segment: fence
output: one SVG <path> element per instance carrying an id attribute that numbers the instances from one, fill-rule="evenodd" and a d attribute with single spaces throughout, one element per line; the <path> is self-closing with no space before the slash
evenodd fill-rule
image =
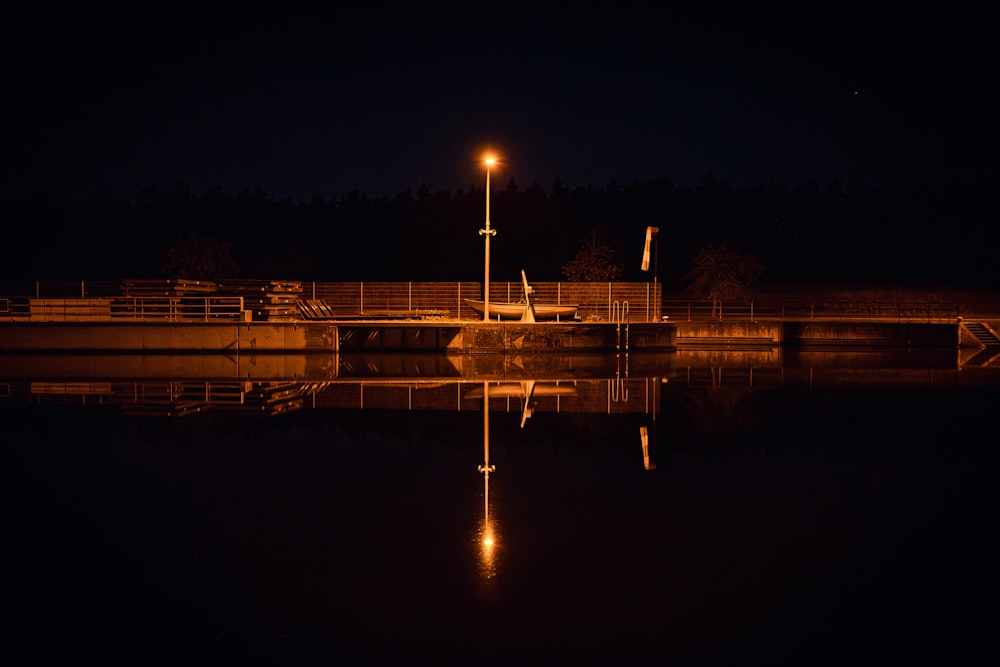
<path id="1" fill-rule="evenodd" d="M 477 319 L 482 318 L 465 300 L 481 300 L 481 282 L 379 282 L 317 283 L 303 284 L 303 298 L 323 299 L 335 314 L 346 316 L 385 315 L 437 316 L 462 319 Z M 536 304 L 577 305 L 577 318 L 584 320 L 610 320 L 623 303 L 628 305 L 629 318 L 634 321 L 655 321 L 658 317 L 659 284 L 655 287 L 650 283 L 587 283 L 545 282 L 532 284 L 531 301 Z M 490 282 L 491 302 L 517 303 L 525 301 L 521 282 Z"/>
<path id="2" fill-rule="evenodd" d="M 226 296 L 187 297 L 49 297 L 35 298 L 34 297 L 0 297 L 0 320 L 43 322 L 108 322 L 133 321 L 202 322 L 246 319 L 246 311 L 243 298 Z"/>
<path id="3" fill-rule="evenodd" d="M 671 300 L 662 302 L 662 311 L 664 318 L 671 321 L 738 320 L 748 321 L 775 319 L 805 320 L 822 319 L 860 319 L 939 322 L 944 321 L 955 321 L 962 312 L 958 303 L 920 302 L 836 301 L 803 304 L 789 303 L 784 304 L 722 301 L 718 302 L 703 301 Z"/>
<path id="4" fill-rule="evenodd" d="M 544 282 L 531 284 L 533 303 L 576 304 L 578 319 L 585 321 L 688 321 L 699 320 L 816 319 L 831 318 L 953 321 L 963 313 L 957 303 L 858 300 L 794 303 L 786 298 L 780 303 L 765 301 L 745 302 L 662 299 L 661 284 L 625 282 Z M 482 318 L 465 300 L 481 300 L 481 282 L 301 282 L 289 287 L 283 298 L 323 300 L 335 316 L 348 318 L 369 316 L 454 318 L 472 320 Z M 115 299 L 132 298 L 123 296 L 123 283 L 111 281 L 36 281 L 0 282 L 0 319 L 20 319 L 29 315 L 28 299 Z M 223 296 L 211 294 L 212 304 L 205 302 L 203 297 L 185 297 L 199 300 L 196 304 L 184 303 L 183 310 L 196 317 L 208 312 L 208 318 L 233 316 L 234 301 L 222 302 Z M 518 282 L 490 282 L 490 293 L 492 302 L 523 302 L 523 285 Z M 136 303 L 121 309 L 126 313 L 142 313 L 144 317 L 154 317 L 156 308 L 172 313 L 171 304 Z"/>

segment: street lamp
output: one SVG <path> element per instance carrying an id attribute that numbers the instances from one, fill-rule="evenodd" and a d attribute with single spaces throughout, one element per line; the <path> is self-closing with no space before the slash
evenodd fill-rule
<path id="1" fill-rule="evenodd" d="M 485 258 L 484 263 L 485 271 L 483 295 L 484 293 L 484 321 L 490 321 L 489 308 L 490 262 L 490 237 L 496 234 L 496 230 L 490 228 L 490 174 L 492 166 L 496 163 L 496 158 L 488 154 L 483 160 L 486 167 L 486 188 L 485 203 L 486 207 L 485 228 L 478 231 L 484 237 L 485 245 Z"/>

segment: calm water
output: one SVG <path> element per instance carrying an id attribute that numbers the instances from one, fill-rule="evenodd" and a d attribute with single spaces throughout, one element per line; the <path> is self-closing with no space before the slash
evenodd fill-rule
<path id="1" fill-rule="evenodd" d="M 1000 370 L 857 363 L 834 355 L 817 367 L 771 365 L 750 373 L 738 353 L 717 353 L 715 366 L 687 367 L 672 360 L 665 371 L 580 379 L 540 379 L 525 415 L 523 383 L 456 380 L 311 383 L 298 395 L 285 383 L 268 394 L 252 383 L 240 385 L 242 405 L 231 398 L 233 381 L 197 379 L 169 382 L 51 376 L 34 381 L 21 365 L 0 404 L 5 431 L 6 517 L 8 635 L 39 662 L 89 658 L 120 664 L 326 663 L 605 664 L 611 660 L 765 660 L 771 664 L 942 662 L 965 664 L 992 637 L 994 493 Z M 484 415 L 482 390 L 493 396 Z"/>

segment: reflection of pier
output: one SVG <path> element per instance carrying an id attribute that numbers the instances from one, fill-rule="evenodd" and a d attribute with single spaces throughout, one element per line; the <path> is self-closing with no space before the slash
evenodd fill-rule
<path id="1" fill-rule="evenodd" d="M 3 385 L 8 401 L 38 404 L 79 404 L 116 405 L 121 407 L 123 413 L 133 415 L 178 417 L 206 411 L 252 413 L 276 415 L 305 407 L 307 399 L 324 389 L 325 383 L 302 382 L 196 381 L 164 381 L 101 381 L 79 382 L 38 381 Z"/>
<path id="2" fill-rule="evenodd" d="M 680 350 L 665 354 L 597 355 L 442 355 L 438 354 L 182 355 L 45 354 L 3 355 L 0 370 L 0 402 L 110 403 L 129 406 L 128 411 L 137 414 L 188 414 L 208 409 L 252 411 L 274 414 L 297 408 L 408 410 L 480 410 L 484 387 L 489 385 L 491 409 L 522 413 L 522 424 L 533 412 L 651 413 L 659 403 L 660 386 L 700 388 L 740 387 L 750 390 L 766 390 L 788 386 L 909 384 L 922 385 L 987 383 L 995 368 L 963 366 L 955 349 L 880 349 L 854 350 Z"/>

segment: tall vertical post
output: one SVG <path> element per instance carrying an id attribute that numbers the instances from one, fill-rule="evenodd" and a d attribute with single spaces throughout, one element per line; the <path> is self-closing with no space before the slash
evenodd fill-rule
<path id="1" fill-rule="evenodd" d="M 486 183 L 485 206 L 486 210 L 485 223 L 485 228 L 479 231 L 480 235 L 484 236 L 485 248 L 484 271 L 484 284 L 483 288 L 484 302 L 484 321 L 490 321 L 489 308 L 490 268 L 490 237 L 496 234 L 495 230 L 491 229 L 490 222 L 490 175 L 491 167 L 496 160 L 491 157 L 485 158 L 486 170 Z"/>
<path id="2" fill-rule="evenodd" d="M 659 227 L 647 226 L 641 267 L 642 272 L 649 271 L 650 267 L 651 245 L 652 247 L 653 270 L 652 274 L 653 280 L 653 298 L 656 299 L 657 273 L 658 235 L 659 231 Z M 658 316 L 657 308 L 653 308 L 654 318 Z M 653 247 L 654 239 L 656 244 Z"/>

